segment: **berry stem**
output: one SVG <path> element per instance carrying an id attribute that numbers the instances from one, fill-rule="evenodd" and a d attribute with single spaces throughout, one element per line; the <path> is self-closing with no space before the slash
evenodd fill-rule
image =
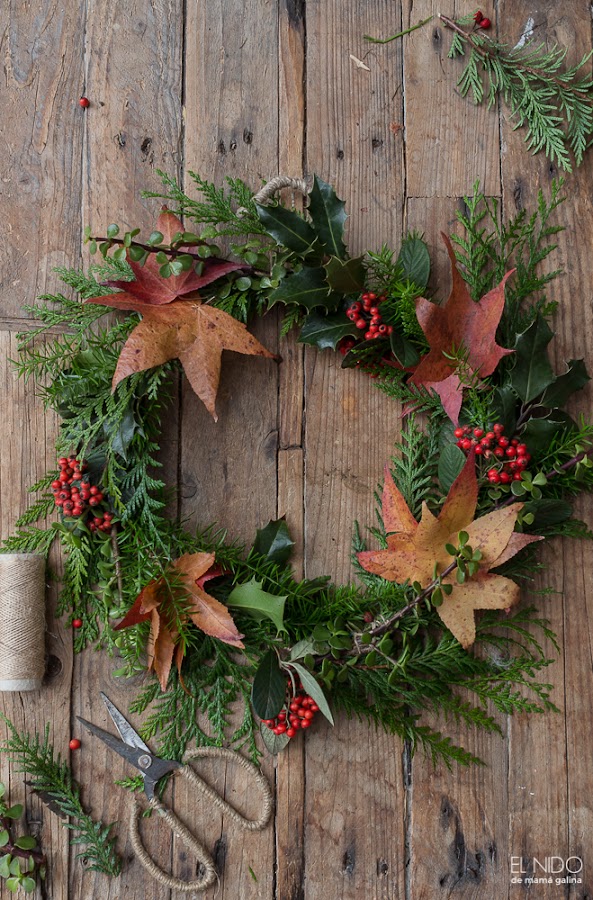
<path id="1" fill-rule="evenodd" d="M 455 32 L 468 42 L 477 53 L 485 59 L 491 59 L 496 58 L 499 54 L 495 46 L 490 47 L 486 47 L 474 40 L 474 32 L 467 32 L 462 28 L 452 19 L 442 14 L 438 14 L 438 18 L 442 21 L 445 26 Z M 525 65 L 518 56 L 512 55 L 510 58 L 515 68 L 519 69 L 538 79 L 542 80 L 542 72 Z M 547 73 L 546 72 L 545 78 L 553 83 L 562 90 L 566 90 L 566 81 Z M 585 91 L 572 87 L 571 89 L 573 93 L 578 95 L 582 100 L 591 104 L 591 98 Z"/>
<path id="2" fill-rule="evenodd" d="M 422 27 L 433 19 L 433 14 L 427 18 L 421 21 L 407 29 L 400 32 L 386 39 L 381 39 L 375 38 L 369 35 L 363 35 L 364 39 L 371 43 L 380 44 L 386 44 L 391 42 L 413 32 L 414 31 Z"/>
<path id="3" fill-rule="evenodd" d="M 121 560 L 117 536 L 117 529 L 114 524 L 111 529 L 111 544 L 115 570 L 116 574 L 119 606 L 123 606 L 123 581 L 121 567 Z"/>
<path id="4" fill-rule="evenodd" d="M 383 635 L 391 629 L 395 623 L 405 616 L 430 595 L 439 584 L 443 577 L 447 576 L 457 568 L 457 561 L 455 558 L 443 572 L 418 594 L 404 607 L 399 610 L 385 622 L 366 632 L 373 637 L 377 637 Z"/>

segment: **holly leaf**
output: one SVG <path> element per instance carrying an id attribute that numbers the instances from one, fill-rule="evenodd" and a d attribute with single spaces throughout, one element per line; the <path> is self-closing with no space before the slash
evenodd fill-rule
<path id="1" fill-rule="evenodd" d="M 332 186 L 328 184 L 315 175 L 313 185 L 308 200 L 308 211 L 317 234 L 323 246 L 329 255 L 343 258 L 346 254 L 346 247 L 343 241 L 344 226 L 347 216 L 345 209 L 345 202 L 338 198 Z"/>
<path id="2" fill-rule="evenodd" d="M 329 286 L 326 279 L 326 274 L 323 267 L 305 267 L 298 272 L 286 276 L 269 296 L 270 307 L 279 302 L 286 304 L 296 304 L 304 307 L 309 311 L 318 306 L 326 308 L 336 305 L 337 299 L 330 295 Z"/>
<path id="3" fill-rule="evenodd" d="M 256 204 L 257 214 L 267 233 L 279 244 L 300 255 L 304 255 L 309 252 L 317 237 L 313 227 L 295 212 L 282 206 L 268 207 Z"/>
<path id="4" fill-rule="evenodd" d="M 409 235 L 403 239 L 400 252 L 396 265 L 400 267 L 404 276 L 420 289 L 424 290 L 427 286 L 430 274 L 430 256 L 425 242 L 420 238 Z"/>
<path id="5" fill-rule="evenodd" d="M 242 354 L 273 358 L 272 354 L 247 331 L 246 326 L 224 311 L 196 300 L 175 301 L 161 306 L 147 305 L 132 297 L 128 301 L 125 294 L 112 295 L 122 302 L 109 304 L 140 312 L 143 318 L 130 334 L 119 356 L 112 382 L 113 391 L 125 377 L 156 367 L 174 359 L 179 359 L 191 386 L 216 421 L 215 403 L 220 377 L 222 350 L 231 350 Z M 110 298 L 96 298 L 102 303 Z"/>
<path id="6" fill-rule="evenodd" d="M 559 500 L 550 498 L 540 498 L 542 499 L 525 502 L 523 509 L 523 515 L 530 514 L 534 515 L 534 520 L 530 527 L 535 530 L 542 529 L 562 523 L 571 517 L 573 510 L 571 504 L 563 500 Z"/>
<path id="7" fill-rule="evenodd" d="M 165 692 L 174 658 L 180 672 L 184 653 L 179 628 L 191 620 L 195 626 L 205 633 L 239 649 L 245 648 L 240 639 L 244 636 L 239 633 L 227 608 L 203 589 L 203 582 L 223 573 L 215 567 L 215 556 L 211 553 L 194 553 L 184 555 L 170 565 L 166 573 L 148 583 L 139 594 L 132 607 L 115 629 L 120 630 L 150 619 L 151 625 L 147 651 L 148 661 L 147 668 L 156 673 L 163 691 Z"/>
<path id="8" fill-rule="evenodd" d="M 553 336 L 552 331 L 543 317 L 539 314 L 529 327 L 521 334 L 517 336 L 515 346 L 515 364 L 511 372 L 511 385 L 523 402 L 529 402 L 539 395 L 550 385 L 555 381 L 555 376 L 547 354 L 547 347 Z"/>
<path id="9" fill-rule="evenodd" d="M 263 657 L 255 674 L 252 686 L 251 697 L 253 707 L 257 715 L 262 719 L 270 719 L 275 717 L 284 704 L 287 684 L 286 677 L 280 668 L 277 655 L 274 650 L 269 650 Z"/>
<path id="10" fill-rule="evenodd" d="M 562 407 L 573 393 L 583 388 L 590 379 L 584 363 L 583 359 L 573 360 L 569 361 L 567 370 L 564 374 L 557 376 L 553 382 L 545 390 L 540 401 L 543 406 L 550 408 L 555 408 Z"/>
<path id="11" fill-rule="evenodd" d="M 506 385 L 495 390 L 493 396 L 493 403 L 495 414 L 495 420 L 503 425 L 505 434 L 514 434 L 517 420 L 517 404 L 518 400 L 517 396 L 510 386 Z"/>
<path id="12" fill-rule="evenodd" d="M 333 255 L 324 267 L 326 273 L 327 281 L 331 290 L 341 293 L 358 293 L 364 288 L 366 273 L 362 256 L 346 260 L 342 260 Z"/>
<path id="13" fill-rule="evenodd" d="M 255 552 L 271 561 L 279 563 L 285 563 L 289 558 L 292 552 L 295 542 L 291 539 L 286 521 L 284 517 L 277 520 L 272 520 L 262 529 L 257 529 L 256 538 L 254 542 L 253 549 Z"/>
<path id="14" fill-rule="evenodd" d="M 335 350 L 340 340 L 347 336 L 356 336 L 358 331 L 353 323 L 345 320 L 344 314 L 324 316 L 316 312 L 311 312 L 306 318 L 297 341 L 315 346 L 319 349 L 330 349 Z"/>
<path id="15" fill-rule="evenodd" d="M 552 441 L 557 434 L 571 430 L 575 427 L 575 423 L 567 414 L 560 410 L 553 410 L 549 418 L 530 418 L 527 423 L 522 433 L 522 438 L 527 445 L 530 454 L 536 456 L 548 450 Z"/>
<path id="16" fill-rule="evenodd" d="M 467 286 L 458 270 L 452 245 L 447 236 L 441 234 L 449 255 L 452 273 L 452 289 L 446 304 L 439 306 L 423 298 L 416 299 L 416 316 L 430 347 L 429 351 L 421 360 L 410 379 L 410 383 L 436 391 L 441 398 L 444 410 L 453 421 L 457 423 L 462 401 L 462 385 L 457 373 L 458 362 L 450 357 L 463 352 L 465 365 L 471 372 L 480 377 L 486 377 L 492 373 L 502 358 L 513 351 L 500 347 L 495 340 L 496 331 L 504 309 L 505 296 L 504 291 L 506 282 L 514 270 L 507 273 L 499 284 L 476 303 L 472 300 Z"/>
<path id="17" fill-rule="evenodd" d="M 519 503 L 497 509 L 474 520 L 477 505 L 478 491 L 474 454 L 470 453 L 461 471 L 453 483 L 439 513 L 436 518 L 424 502 L 420 522 L 416 521 L 395 484 L 386 482 L 382 497 L 389 514 L 383 516 L 397 533 L 387 536 L 387 549 L 359 552 L 356 557 L 365 570 L 399 584 L 418 582 L 423 589 L 434 583 L 435 571 L 442 573 L 455 559 L 449 552 L 447 545 L 457 546 L 459 531 L 466 531 L 467 546 L 480 553 L 477 572 L 462 584 L 457 583 L 455 571 L 444 577 L 442 583 L 450 585 L 452 593 L 444 596 L 437 612 L 443 622 L 464 647 L 468 648 L 475 640 L 475 611 L 483 609 L 507 609 L 519 599 L 519 587 L 512 581 L 500 575 L 491 574 L 490 570 L 501 565 L 530 543 L 542 539 L 538 536 L 513 532 L 517 517 L 524 505 Z"/>
<path id="18" fill-rule="evenodd" d="M 288 596 L 273 595 L 261 589 L 263 582 L 256 580 L 254 576 L 250 581 L 236 586 L 231 592 L 227 600 L 229 606 L 245 610 L 257 621 L 261 621 L 265 618 L 269 618 L 274 624 L 278 631 L 286 631 L 283 620 L 285 603 Z"/>
<path id="19" fill-rule="evenodd" d="M 164 277 L 160 274 L 160 265 L 156 260 L 156 254 L 149 253 L 143 266 L 133 260 L 128 249 L 127 260 L 135 277 L 134 281 L 107 280 L 104 285 L 120 289 L 121 293 L 91 299 L 86 302 L 124 309 L 135 308 L 124 304 L 134 301 L 149 305 L 166 305 L 196 292 L 216 280 L 234 271 L 245 269 L 243 264 L 213 257 L 200 261 L 197 269 L 193 267 L 178 274 Z M 185 230 L 181 222 L 171 211 L 165 210 L 158 217 L 156 230 L 163 234 L 163 243 L 169 244 L 175 235 Z M 180 252 L 192 248 L 179 247 Z"/>

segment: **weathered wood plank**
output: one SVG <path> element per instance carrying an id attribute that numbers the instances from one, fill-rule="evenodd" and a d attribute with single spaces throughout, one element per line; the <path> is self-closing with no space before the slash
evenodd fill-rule
<path id="1" fill-rule="evenodd" d="M 335 185 L 339 195 L 347 201 L 349 250 L 353 255 L 365 248 L 376 248 L 386 241 L 396 247 L 402 232 L 403 161 L 401 133 L 394 135 L 389 124 L 403 121 L 401 90 L 401 46 L 385 53 L 364 43 L 362 34 L 397 29 L 392 5 L 381 0 L 362 5 L 350 0 L 344 3 L 307 4 L 307 168 Z M 334 729 L 317 722 L 306 738 L 305 856 L 306 898 L 404 897 L 404 793 L 400 743 L 380 732 L 369 734 L 368 725 L 339 718 Z M 350 542 L 354 520 L 373 523 L 373 490 L 399 430 L 399 408 L 373 388 L 372 381 L 359 372 L 340 370 L 340 356 L 306 349 L 305 518 L 305 562 L 307 575 L 329 574 L 338 582 L 351 577 Z M 358 67 L 349 55 L 362 59 L 371 71 Z"/>
<path id="2" fill-rule="evenodd" d="M 437 19 L 438 13 L 443 11 L 454 18 L 472 11 L 471 4 L 457 0 L 444 9 L 434 0 L 417 0 L 404 8 L 403 28 L 407 28 L 431 16 L 433 21 L 403 38 L 407 181 L 407 192 L 410 197 L 436 196 L 455 198 L 469 192 L 473 182 L 478 178 L 485 193 L 496 195 L 499 191 L 499 126 L 497 116 L 483 106 L 475 107 L 470 97 L 462 99 L 455 86 L 462 70 L 462 61 L 447 59 L 452 36 Z M 396 23 L 392 22 L 390 34 L 397 30 Z"/>
<path id="3" fill-rule="evenodd" d="M 456 769 L 449 773 L 440 763 L 436 769 L 420 752 L 412 761 L 412 798 L 409 835 L 410 855 L 410 899 L 421 900 L 451 896 L 469 898 L 484 896 L 503 897 L 508 881 L 506 845 L 507 820 L 506 793 L 500 789 L 505 784 L 507 769 L 507 751 L 504 739 L 497 735 L 489 736 L 453 722 L 448 723 L 426 716 L 426 722 L 450 735 L 454 742 L 463 746 L 486 763 L 487 768 Z M 430 287 L 436 300 L 446 300 L 451 283 L 449 259 L 440 237 L 441 230 L 450 235 L 460 230 L 455 217 L 455 210 L 462 207 L 462 201 L 451 198 L 411 198 L 407 202 L 407 225 L 409 229 L 423 231 L 431 251 L 433 265 Z M 505 717 L 499 717 L 501 725 L 506 735 Z"/>
<path id="4" fill-rule="evenodd" d="M 35 8 L 35 16 L 28 4 L 3 4 L 0 13 L 0 45 L 4 62 L 4 80 L 2 94 L 3 150 L 0 161 L 0 189 L 3 199 L 3 223 L 0 244 L 0 300 L 3 315 L 22 316 L 24 304 L 33 304 L 39 294 L 54 290 L 58 282 L 53 267 L 78 263 L 81 226 L 79 213 L 81 166 L 85 113 L 78 105 L 83 83 L 82 75 L 84 11 L 81 5 L 69 10 L 49 0 L 42 0 Z"/>
<path id="5" fill-rule="evenodd" d="M 588 614 L 593 595 L 589 581 L 583 575 L 591 561 L 589 547 L 571 539 L 554 541 L 543 556 L 549 567 L 542 580 L 560 593 L 536 599 L 538 607 L 549 618 L 562 647 L 561 661 L 549 670 L 549 679 L 555 686 L 551 697 L 561 708 L 560 716 L 511 720 L 511 761 L 509 776 L 510 853 L 523 858 L 527 872 L 534 871 L 533 858 L 577 856 L 583 860 L 583 883 L 561 888 L 569 897 L 582 898 L 593 893 L 591 872 L 593 808 L 584 785 L 592 783 L 593 769 L 590 755 L 581 750 L 589 741 L 589 723 L 593 707 L 593 691 L 591 685 L 591 628 Z M 564 267 L 566 274 L 554 282 L 548 294 L 560 303 L 553 325 L 557 335 L 550 348 L 556 369 L 563 372 L 565 359 L 584 357 L 590 370 L 593 321 L 590 304 L 579 300 L 590 279 L 590 261 L 578 251 L 584 234 L 589 234 L 593 226 L 590 197 L 593 180 L 593 161 L 589 155 L 584 165 L 566 179 L 567 200 L 554 215 L 554 224 L 565 225 L 566 231 L 558 237 L 559 248 L 546 263 L 552 268 Z M 555 167 L 541 155 L 535 158 L 526 151 L 522 131 L 512 132 L 507 110 L 503 107 L 502 162 L 504 208 L 508 215 L 515 215 L 520 208 L 535 209 L 538 188 L 548 197 L 552 178 L 559 176 Z M 561 10 L 550 0 L 538 6 L 534 37 L 550 44 L 556 42 L 568 49 L 567 63 L 574 63 L 591 48 L 590 7 L 581 1 L 565 5 Z M 523 35 L 534 10 L 528 2 L 512 3 L 504 1 L 500 9 L 500 20 L 513 43 Z M 572 410 L 590 415 L 591 392 L 590 384 L 573 402 Z M 593 520 L 593 505 L 589 497 L 578 500 L 579 516 L 590 524 Z M 557 885 L 538 885 L 538 897 L 558 897 Z M 518 885 L 512 887 L 510 897 L 524 896 L 525 887 Z"/>
<path id="6" fill-rule="evenodd" d="M 179 172 L 182 125 L 180 102 L 182 83 L 183 8 L 181 3 L 148 5 L 136 2 L 125 7 L 102 3 L 89 8 L 86 35 L 90 52 L 87 62 L 86 91 L 91 101 L 87 116 L 83 217 L 96 234 L 112 222 L 151 229 L 159 207 L 158 201 L 141 201 L 140 190 L 159 187 L 155 170 L 158 166 L 173 174 Z M 120 879 L 109 881 L 103 876 L 84 872 L 78 862 L 71 860 L 70 896 L 82 898 L 97 895 L 107 898 L 120 897 L 123 891 L 139 892 L 155 900 L 168 900 L 170 891 L 155 882 L 135 859 L 128 841 L 128 821 L 132 804 L 126 790 L 113 786 L 113 779 L 133 775 L 128 766 L 96 740 L 83 734 L 84 752 L 77 760 L 85 786 L 85 796 L 92 809 L 106 820 L 119 821 L 119 844 L 127 860 Z M 118 662 L 88 651 L 76 659 L 73 712 L 110 729 L 111 725 L 97 692 L 103 688 L 125 715 L 137 688 L 112 676 Z M 172 837 L 155 816 L 143 825 L 147 848 L 165 869 L 170 871 Z"/>
<path id="7" fill-rule="evenodd" d="M 278 172 L 278 4 L 263 0 L 250 5 L 248 14 L 231 15 L 222 0 L 206 5 L 189 5 L 187 23 L 186 72 L 186 166 L 218 184 L 228 175 L 242 177 L 256 188 L 260 177 L 266 180 Z M 183 384 L 181 477 L 182 513 L 203 525 L 216 520 L 229 527 L 230 535 L 251 543 L 256 529 L 275 517 L 277 504 L 278 388 L 278 367 L 276 362 L 225 353 L 217 406 L 219 421 L 215 425 L 195 396 Z M 217 813 L 211 817 L 218 838 L 220 885 L 205 895 L 212 898 L 267 898 L 273 896 L 274 868 L 274 826 L 259 834 L 242 833 Z M 219 766 L 216 771 L 216 784 L 230 802 L 252 795 L 253 785 L 235 766 Z M 273 352 L 277 352 L 278 332 L 276 316 L 255 325 L 252 331 Z M 264 767 L 269 778 L 274 772 L 269 757 Z"/>
<path id="8" fill-rule="evenodd" d="M 3 437 L 0 458 L 0 533 L 3 540 L 15 531 L 15 521 L 31 503 L 26 489 L 55 465 L 53 450 L 57 428 L 56 418 L 46 413 L 40 400 L 34 396 L 33 387 L 18 379 L 10 360 L 17 358 L 17 343 L 15 335 L 3 331 L 0 335 L 0 378 L 4 388 L 2 407 Z M 51 739 L 56 749 L 67 756 L 70 735 L 69 714 L 72 671 L 72 651 L 70 635 L 54 618 L 56 592 L 54 588 L 47 591 L 46 674 L 41 691 L 0 694 L 0 708 L 20 731 L 43 733 L 46 723 L 51 723 Z M 0 759 L 0 779 L 6 786 L 11 803 L 26 802 L 26 828 L 38 838 L 49 859 L 47 887 L 48 895 L 59 900 L 68 898 L 68 835 L 57 818 L 24 784 L 24 777 L 3 755 Z M 7 730 L 2 722 L 0 729 L 0 741 L 5 741 Z"/>

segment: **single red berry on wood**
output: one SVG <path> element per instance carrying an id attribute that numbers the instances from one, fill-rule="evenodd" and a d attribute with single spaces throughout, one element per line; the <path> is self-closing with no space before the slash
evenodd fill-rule
<path id="1" fill-rule="evenodd" d="M 83 624 L 82 619 L 78 618 L 77 618 L 72 621 L 72 627 L 76 629 L 77 629 L 81 628 Z"/>
<path id="2" fill-rule="evenodd" d="M 478 24 L 479 28 L 484 29 L 489 29 L 491 26 L 491 21 L 489 18 L 485 17 L 480 20 Z"/>
<path id="3" fill-rule="evenodd" d="M 79 100 L 79 104 L 81 107 L 86 109 L 90 106 L 90 102 L 88 98 L 84 96 L 82 96 Z"/>
<path id="4" fill-rule="evenodd" d="M 81 741 L 75 738 L 70 740 L 69 745 L 70 750 L 76 750 L 80 749 L 81 745 Z"/>

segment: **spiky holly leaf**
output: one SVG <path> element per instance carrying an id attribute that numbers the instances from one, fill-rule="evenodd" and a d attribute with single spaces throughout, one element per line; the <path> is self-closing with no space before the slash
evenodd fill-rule
<path id="1" fill-rule="evenodd" d="M 417 522 L 390 476 L 385 478 L 382 502 L 383 519 L 387 535 L 387 549 L 357 553 L 359 562 L 365 570 L 397 583 L 417 582 L 424 588 L 433 583 L 435 563 L 441 573 L 453 562 L 445 544 L 457 545 L 459 531 L 467 532 L 469 546 L 481 553 L 478 572 L 459 585 L 454 572 L 443 578 L 443 583 L 451 585 L 452 590 L 437 611 L 443 622 L 466 649 L 475 641 L 474 611 L 482 609 L 507 609 L 519 599 L 519 587 L 510 579 L 490 573 L 490 569 L 497 568 L 533 541 L 541 540 L 540 536 L 514 533 L 514 525 L 523 505 L 519 503 L 498 509 L 475 520 L 478 492 L 474 456 L 472 452 L 453 484 L 437 517 L 432 514 L 427 505 L 423 504 L 421 521 Z"/>
<path id="2" fill-rule="evenodd" d="M 421 360 L 410 379 L 410 383 L 436 391 L 441 398 L 444 410 L 453 422 L 457 423 L 462 401 L 463 388 L 457 371 L 458 361 L 449 357 L 462 353 L 464 357 L 463 363 L 477 376 L 484 377 L 490 375 L 504 356 L 514 351 L 497 346 L 495 338 L 497 328 L 504 309 L 504 290 L 506 282 L 514 270 L 509 271 L 498 285 L 477 302 L 472 300 L 467 286 L 457 268 L 454 250 L 447 236 L 442 234 L 450 259 L 452 274 L 452 289 L 446 304 L 439 306 L 423 298 L 418 298 L 416 302 L 416 315 L 431 349 Z"/>
<path id="3" fill-rule="evenodd" d="M 345 209 L 345 202 L 338 198 L 333 187 L 315 175 L 313 185 L 308 198 L 308 210 L 314 228 L 323 246 L 329 255 L 344 259 L 346 253 L 346 249 L 343 239 L 344 226 L 347 216 Z"/>
<path id="4" fill-rule="evenodd" d="M 149 253 L 143 266 L 135 262 L 127 252 L 127 260 L 135 276 L 135 281 L 108 280 L 104 283 L 108 286 L 118 288 L 122 292 L 92 299 L 88 302 L 127 310 L 135 307 L 126 305 L 131 299 L 152 306 L 169 304 L 181 298 L 194 294 L 205 286 L 229 273 L 245 268 L 242 264 L 212 257 L 199 262 L 199 271 L 192 267 L 178 275 L 164 277 L 160 275 L 160 265 L 156 262 L 155 254 Z M 184 231 L 183 224 L 173 213 L 165 209 L 160 215 L 157 221 L 156 230 L 162 233 L 164 245 L 170 244 L 174 236 Z M 192 248 L 179 247 L 180 252 Z"/>
<path id="5" fill-rule="evenodd" d="M 184 555 L 170 565 L 168 572 L 159 578 L 154 579 L 145 586 L 122 621 L 115 626 L 115 631 L 150 620 L 151 628 L 148 645 L 148 668 L 157 674 L 162 690 L 166 690 L 173 659 L 180 671 L 184 652 L 180 637 L 179 626 L 189 620 L 205 633 L 239 649 L 244 649 L 241 637 L 227 608 L 203 589 L 204 582 L 224 573 L 215 566 L 215 554 L 202 552 Z"/>
<path id="6" fill-rule="evenodd" d="M 116 306 L 140 312 L 143 318 L 130 334 L 119 356 L 112 382 L 113 391 L 122 380 L 130 375 L 150 369 L 174 359 L 179 359 L 192 388 L 216 421 L 215 403 L 220 376 L 222 350 L 231 350 L 243 354 L 274 358 L 272 354 L 249 333 L 246 326 L 224 311 L 195 300 L 181 300 L 158 306 L 146 304 L 131 296 L 122 293 L 112 296 L 118 299 Z M 101 302 L 109 298 L 101 297 Z"/>

